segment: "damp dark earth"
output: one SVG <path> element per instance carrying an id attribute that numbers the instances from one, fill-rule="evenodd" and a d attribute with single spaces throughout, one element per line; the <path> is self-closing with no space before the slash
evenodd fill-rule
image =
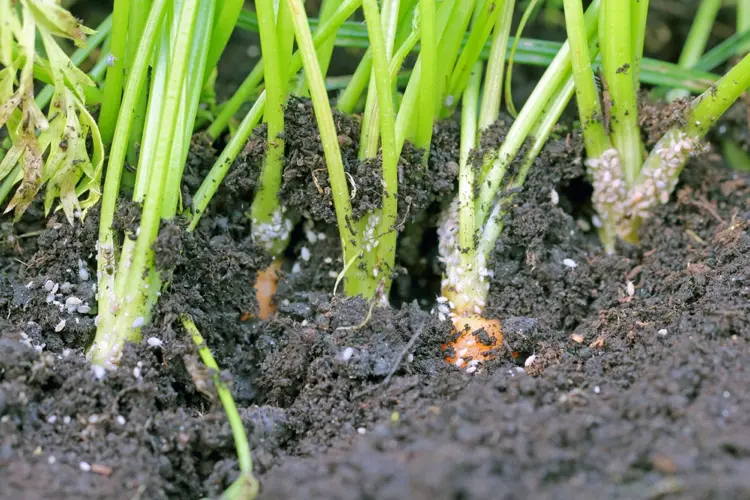
<path id="1" fill-rule="evenodd" d="M 642 245 L 605 255 L 590 227 L 579 135 L 564 128 L 545 148 L 525 190 L 518 196 L 493 256 L 489 314 L 502 320 L 506 343 L 495 359 L 470 375 L 444 362 L 442 347 L 451 337 L 451 324 L 429 313 L 440 272 L 431 243 L 440 207 L 441 177 L 450 186 L 451 128 L 435 135 L 436 160 L 412 188 L 423 192 L 414 220 L 407 221 L 402 240 L 418 233 L 412 224 L 430 228 L 398 257 L 400 273 L 393 291 L 400 305 L 371 309 L 367 302 L 332 294 L 340 261 L 336 235 L 326 223 L 327 202 L 301 170 L 318 168 L 321 153 L 307 140 L 288 152 L 286 183 L 308 183 L 310 210 L 320 210 L 320 222 L 301 229 L 289 251 L 279 288 L 277 316 L 267 322 L 246 318 L 254 307 L 253 276 L 268 260 L 248 238 L 241 194 L 253 186 L 229 183 L 195 234 L 184 233 L 180 222 L 162 230 L 156 249 L 158 266 L 170 276 L 154 319 L 140 344 L 127 346 L 118 371 L 98 372 L 84 360 L 83 349 L 94 333 L 96 210 L 72 227 L 62 216 L 45 219 L 35 206 L 18 225 L 3 225 L 0 343 L 0 495 L 4 498 L 190 498 L 219 494 L 235 477 L 234 443 L 226 418 L 190 341 L 175 319 L 184 310 L 193 314 L 231 387 L 249 436 L 263 498 L 741 498 L 749 494 L 750 343 L 750 176 L 727 169 L 718 154 L 707 152 L 690 163 L 671 202 L 660 209 L 642 230 Z M 195 144 L 185 180 L 209 164 L 213 152 Z M 310 107 L 294 103 L 299 136 L 312 134 Z M 252 145 L 234 167 L 238 173 L 258 159 Z M 137 224 L 138 209 L 119 211 L 117 224 Z M 355 124 L 341 123 L 341 133 L 356 137 Z"/>
<path id="2" fill-rule="evenodd" d="M 398 250 L 388 304 L 345 296 L 336 286 L 344 263 L 324 151 L 310 99 L 291 98 L 285 108 L 286 143 L 280 199 L 302 217 L 283 256 L 273 317 L 259 320 L 254 279 L 273 260 L 251 237 L 250 209 L 267 147 L 266 126 L 256 128 L 193 233 L 184 217 L 163 223 L 153 249 L 163 283 L 161 295 L 140 342 L 125 345 L 117 370 L 90 365 L 84 354 L 96 335 L 98 206 L 70 223 L 60 211 L 45 216 L 42 200 L 35 201 L 17 223 L 8 214 L 0 217 L 0 499 L 190 499 L 219 497 L 239 476 L 235 440 L 212 378 L 179 318 L 184 313 L 192 316 L 222 370 L 219 377 L 230 388 L 246 431 L 262 499 L 404 500 L 513 499 L 750 499 L 750 172 L 731 169 L 721 151 L 726 140 L 750 150 L 747 103 L 737 102 L 706 138 L 706 150 L 689 161 L 669 202 L 656 208 L 639 230 L 640 246 L 619 243 L 615 253 L 604 252 L 593 223 L 592 187 L 586 175 L 584 142 L 573 112 L 566 111 L 514 199 L 487 267 L 492 276 L 484 317 L 500 319 L 504 339 L 492 357 L 472 371 L 446 362 L 446 347 L 455 337 L 452 323 L 433 311 L 445 271 L 438 258 L 438 224 L 457 187 L 460 129 L 458 115 L 435 124 L 428 163 L 421 163 L 422 153 L 407 143 L 399 159 Z M 347 179 L 356 189 L 351 209 L 357 218 L 381 204 L 381 161 L 359 161 L 360 118 L 333 113 Z M 182 178 L 182 200 L 186 206 L 226 144 L 195 134 Z M 650 148 L 678 118 L 686 104 L 662 105 L 643 94 L 639 108 L 644 143 Z M 117 231 L 136 233 L 142 208 L 123 198 L 113 222 Z M 483 137 L 478 150 L 492 150 L 502 143 L 514 119 L 504 114 Z M 537 73 L 519 68 L 514 84 L 519 101 L 529 94 Z M 672 2 L 672 9 L 657 10 L 652 23 L 659 28 L 679 17 Z M 222 65 L 231 65 L 249 42 L 233 39 Z M 237 87 L 246 71 L 220 79 L 218 90 Z M 665 52 L 681 45 L 664 41 Z M 678 22 L 674 38 L 685 38 Z"/>

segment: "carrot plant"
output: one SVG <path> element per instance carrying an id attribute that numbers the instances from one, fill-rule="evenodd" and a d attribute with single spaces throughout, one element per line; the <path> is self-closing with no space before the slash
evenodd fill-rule
<path id="1" fill-rule="evenodd" d="M 652 206 L 668 198 L 684 162 L 708 128 L 747 86 L 749 61 L 745 58 L 722 79 L 708 72 L 742 50 L 750 37 L 743 32 L 705 54 L 696 49 L 687 64 L 675 65 L 642 57 L 647 1 L 593 0 L 584 14 L 580 0 L 564 1 L 569 40 L 563 44 L 510 36 L 516 1 L 501 0 L 325 0 L 318 19 L 308 19 L 302 0 L 257 0 L 254 13 L 242 10 L 242 0 L 115 0 L 113 11 L 94 34 L 54 3 L 40 0 L 0 0 L 3 25 L 0 34 L 0 122 L 8 131 L 0 152 L 0 201 L 16 191 L 7 207 L 19 216 L 46 182 L 45 206 L 49 212 L 56 200 L 71 221 L 101 199 L 98 245 L 97 333 L 88 355 L 95 364 L 115 367 L 125 342 L 138 340 L 162 289 L 153 249 L 161 224 L 183 214 L 190 219 L 188 230 L 194 231 L 227 172 L 255 127 L 265 121 L 267 145 L 249 215 L 252 238 L 277 261 L 258 276 L 259 295 L 272 302 L 276 271 L 300 214 L 289 213 L 279 198 L 286 151 L 284 107 L 291 95 L 310 96 L 324 152 L 343 257 L 339 280 L 346 295 L 386 301 L 394 269 L 398 233 L 409 213 L 398 213 L 399 161 L 407 141 L 424 153 L 413 169 L 428 169 L 434 124 L 460 110 L 461 131 L 457 195 L 445 212 L 439 230 L 439 255 L 445 269 L 436 311 L 442 319 L 452 319 L 458 335 L 447 358 L 471 371 L 495 344 L 479 347 L 470 332 L 482 327 L 499 342 L 502 336 L 498 321 L 483 316 L 491 275 L 487 264 L 502 230 L 509 207 L 568 102 L 576 92 L 604 244 L 611 251 L 617 234 L 632 240 L 638 225 Z M 694 102 L 684 124 L 669 131 L 648 157 L 644 155 L 637 119 L 636 97 L 640 82 L 695 92 L 711 88 Z M 209 124 L 199 108 L 216 76 L 215 67 L 235 26 L 259 32 L 262 58 Z M 356 220 L 351 204 L 356 187 L 345 170 L 332 112 L 333 105 L 342 113 L 362 112 L 359 160 L 380 168 L 380 204 Z M 473 164 L 473 152 L 482 134 L 499 116 L 503 87 L 508 84 L 507 59 L 547 68 L 510 128 L 504 142 Z M 208 137 L 226 144 L 188 206 L 182 206 L 181 181 L 192 135 L 205 122 Z M 335 81 L 326 76 L 335 46 L 365 49 L 354 74 Z M 138 229 L 122 235 L 113 230 L 114 214 L 124 196 L 143 207 Z M 87 76 L 76 67 L 99 45 L 104 54 Z M 62 36 L 82 45 L 88 34 L 91 42 L 68 57 L 55 41 Z M 254 98 L 251 107 L 230 134 L 224 134 L 238 110 Z M 601 68 L 604 97 L 595 84 L 593 68 Z M 94 121 L 86 105 L 102 104 L 98 120 Z M 34 100 L 34 80 L 49 84 Z M 101 185 L 106 147 L 108 152 L 106 174 Z M 274 309 L 261 305 L 262 318 Z M 330 93 L 333 86 L 341 90 L 333 100 Z M 361 13 L 365 24 L 350 20 Z"/>
<path id="2" fill-rule="evenodd" d="M 588 159 L 586 163 L 594 187 L 593 202 L 598 214 L 596 221 L 602 242 L 608 252 L 614 251 L 617 238 L 637 244 L 639 226 L 656 206 L 667 202 L 688 159 L 703 148 L 701 141 L 711 127 L 737 98 L 743 94 L 750 84 L 750 57 L 745 56 L 725 75 L 692 101 L 683 121 L 667 131 L 650 152 L 645 152 L 638 123 L 637 94 L 639 86 L 648 2 L 642 0 L 635 3 L 623 0 L 603 0 L 599 20 L 599 39 L 602 55 L 602 87 L 607 90 L 600 95 L 594 83 L 594 74 L 587 53 L 584 32 L 585 28 L 581 0 L 566 0 L 564 5 L 568 35 L 575 55 L 573 62 L 576 85 L 576 94 Z"/>
<path id="3" fill-rule="evenodd" d="M 109 95 L 116 118 L 103 192 L 97 253 L 98 269 L 98 300 L 97 333 L 89 354 L 94 363 L 112 366 L 117 363 L 124 342 L 140 339 L 140 329 L 149 321 L 153 306 L 160 292 L 159 274 L 154 267 L 154 245 L 162 220 L 172 220 L 180 208 L 180 182 L 190 143 L 201 89 L 206 78 L 208 57 L 213 46 L 227 43 L 224 34 L 212 35 L 217 3 L 212 0 L 187 0 L 180 2 L 169 0 L 152 0 L 149 10 L 137 9 L 136 15 L 143 16 L 142 30 L 113 32 L 113 46 L 116 36 L 127 37 L 124 46 L 137 45 L 125 71 L 126 79 L 123 92 Z M 117 235 L 112 227 L 116 208 L 121 195 L 121 183 L 128 150 L 134 147 L 133 140 L 138 139 L 139 152 L 136 174 L 132 182 L 132 200 L 142 206 L 140 225 L 134 234 Z M 150 85 L 146 87 L 146 77 L 150 67 Z M 143 132 L 134 139 L 134 127 Z M 141 110 L 144 116 L 141 123 L 138 114 Z M 129 2 L 120 0 L 126 9 Z M 145 107 L 138 104 L 145 99 Z"/>

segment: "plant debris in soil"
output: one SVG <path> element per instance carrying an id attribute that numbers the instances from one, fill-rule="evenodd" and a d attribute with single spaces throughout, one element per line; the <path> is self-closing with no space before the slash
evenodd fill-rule
<path id="1" fill-rule="evenodd" d="M 405 299 L 397 308 L 332 295 L 336 232 L 324 225 L 330 208 L 322 196 L 309 208 L 316 221 L 300 224 L 278 289 L 278 315 L 269 321 L 244 320 L 254 308 L 253 278 L 269 261 L 249 239 L 249 223 L 240 205 L 216 201 L 193 235 L 185 233 L 182 221 L 164 227 L 154 249 L 166 284 L 152 325 L 145 329 L 143 342 L 126 348 L 118 371 L 95 371 L 84 359 L 82 348 L 91 342 L 95 305 L 92 285 L 98 216 L 94 210 L 73 226 L 54 218 L 44 224 L 40 210 L 31 209 L 20 227 L 3 229 L 4 247 L 0 253 L 0 498 L 197 498 L 219 494 L 238 474 L 231 430 L 189 338 L 175 320 L 178 313 L 191 313 L 231 387 L 250 439 L 263 498 L 741 498 L 750 495 L 750 177 L 726 170 L 707 155 L 691 161 L 674 196 L 642 228 L 642 246 L 620 248 L 617 255 L 602 254 L 591 225 L 579 136 L 564 130 L 549 142 L 521 192 L 517 194 L 490 264 L 494 273 L 487 314 L 502 318 L 506 344 L 498 357 L 470 376 L 444 363 L 442 346 L 451 335 L 451 323 L 439 321 L 423 307 L 427 304 Z M 322 165 L 322 151 L 296 129 L 287 138 L 287 182 L 296 182 L 308 200 L 319 194 L 309 172 Z M 346 168 L 359 176 L 365 201 L 368 170 L 357 170 L 357 126 L 339 121 L 339 129 L 351 142 Z M 452 177 L 448 150 L 456 141 L 438 133 L 432 144 L 439 153 L 447 193 Z M 441 190 L 414 201 L 410 214 L 423 222 L 440 206 Z M 312 132 L 312 113 L 305 101 L 294 102 L 296 117 L 288 122 Z M 211 167 L 212 154 L 208 148 L 192 153 L 188 171 L 199 172 Z M 118 214 L 122 232 L 138 217 L 135 209 Z M 430 241 L 423 231 L 402 234 L 418 247 Z M 263 155 L 250 147 L 243 161 L 257 165 Z M 419 189 L 432 182 L 433 172 L 413 184 Z M 412 274 L 408 252 L 400 254 L 400 262 Z M 421 270 L 435 265 L 424 251 Z"/>

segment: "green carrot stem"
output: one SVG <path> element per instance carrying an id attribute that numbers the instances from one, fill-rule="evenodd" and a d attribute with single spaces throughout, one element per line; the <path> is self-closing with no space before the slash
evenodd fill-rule
<path id="1" fill-rule="evenodd" d="M 256 0 L 256 10 L 260 25 L 260 40 L 265 63 L 265 73 L 266 103 L 264 117 L 267 127 L 267 138 L 268 148 L 259 180 L 260 185 L 251 208 L 251 216 L 254 236 L 273 256 L 284 249 L 288 236 L 284 232 L 270 234 L 266 228 L 273 223 L 274 217 L 278 218 L 280 209 L 277 194 L 281 185 L 284 154 L 284 114 L 283 105 L 285 101 L 287 82 L 285 69 L 282 69 L 274 10 L 273 0 Z M 279 14 L 283 13 L 280 5 Z"/>
<path id="2" fill-rule="evenodd" d="M 248 101 L 257 88 L 263 78 L 263 62 L 261 59 L 243 82 L 240 87 L 225 105 L 220 113 L 208 129 L 206 134 L 215 139 L 223 132 L 230 120 L 243 104 Z M 335 35 L 341 25 L 348 18 L 361 6 L 362 0 L 344 0 L 341 5 L 326 23 L 320 25 L 313 38 L 316 47 Z M 289 74 L 296 73 L 302 66 L 302 60 L 298 50 L 289 62 Z"/>
<path id="3" fill-rule="evenodd" d="M 518 115 L 512 96 L 512 83 L 513 67 L 517 48 L 524 28 L 536 6 L 537 0 L 530 0 L 523 14 L 515 34 L 508 58 L 508 75 L 504 83 L 506 106 L 511 116 L 516 117 Z"/>
<path id="4" fill-rule="evenodd" d="M 416 131 L 414 126 L 420 120 L 429 119 L 431 123 L 435 113 L 428 113 L 428 118 L 418 112 L 417 104 L 422 87 L 421 75 L 422 67 L 422 58 L 420 54 L 414 66 L 399 108 L 396 120 L 396 136 L 397 148 L 400 154 L 406 139 L 410 137 L 413 139 L 412 129 Z M 437 10 L 438 54 L 443 54 L 441 47 L 445 47 L 443 36 L 449 23 L 454 17 L 454 0 L 446 0 L 441 3 Z M 435 75 L 436 81 L 442 78 L 447 78 L 447 70 L 439 68 Z M 434 91 L 435 99 L 435 110 L 439 105 L 440 92 L 436 86 Z M 446 61 L 441 58 L 441 63 L 447 65 Z"/>
<path id="5" fill-rule="evenodd" d="M 438 64 L 437 55 L 436 13 L 434 0 L 419 0 L 419 16 L 421 48 L 420 52 L 421 66 L 421 88 L 419 92 L 419 105 L 421 111 L 414 138 L 414 144 L 425 151 L 424 159 L 425 163 L 428 158 L 433 129 L 433 115 L 427 111 L 436 108 L 435 82 Z"/>
<path id="6" fill-rule="evenodd" d="M 649 0 L 639 0 L 631 4 L 631 21 L 632 25 L 631 32 L 631 39 L 633 43 L 633 80 L 636 92 L 640 91 L 640 85 L 641 69 L 643 61 L 643 55 L 647 25 Z"/>
<path id="7" fill-rule="evenodd" d="M 147 19 L 151 2 L 150 0 L 134 1 L 130 3 L 130 11 L 128 19 L 128 29 L 127 38 L 128 42 L 124 59 L 124 68 L 130 68 L 135 57 L 135 53 Z M 130 135 L 130 141 L 127 158 L 129 163 L 134 166 L 137 162 L 137 146 L 141 141 L 145 119 L 147 100 L 147 96 L 145 86 L 138 100 Z"/>
<path id="8" fill-rule="evenodd" d="M 183 326 L 192 339 L 205 366 L 212 371 L 213 381 L 230 425 L 238 458 L 239 469 L 242 474 L 238 481 L 249 481 L 241 489 L 243 494 L 236 497 L 239 499 L 251 500 L 256 497 L 259 491 L 259 485 L 253 474 L 253 466 L 251 452 L 249 444 L 241 417 L 229 389 L 220 377 L 220 368 L 191 317 L 183 313 L 180 317 Z"/>
<path id="9" fill-rule="evenodd" d="M 316 48 L 322 74 L 327 74 L 335 44 L 335 38 L 329 39 Z M 340 5 L 341 0 L 322 0 L 319 11 L 319 16 L 317 19 L 319 24 L 326 22 Z M 297 84 L 292 88 L 291 93 L 300 96 L 309 96 L 304 73 L 300 72 L 297 80 Z M 291 29 L 293 23 L 289 22 L 283 24 L 279 22 L 279 29 Z M 279 3 L 279 13 L 284 3 L 284 2 Z M 283 8 L 288 12 L 288 7 Z M 314 36 L 315 30 L 313 30 L 313 38 Z"/>
<path id="10" fill-rule="evenodd" d="M 115 364 L 124 341 L 134 338 L 131 329 L 120 330 L 116 329 L 117 313 L 122 305 L 115 293 L 115 242 L 112 225 L 116 203 L 119 197 L 120 183 L 135 105 L 144 85 L 149 61 L 152 56 L 157 36 L 161 30 L 165 28 L 163 21 L 167 0 L 155 0 L 151 8 L 141 40 L 125 90 L 112 144 L 105 182 L 101 208 L 97 261 L 98 265 L 98 300 L 100 319 L 96 336 L 89 355 L 93 363 L 103 365 Z M 150 216 L 157 219 L 157 231 L 160 210 L 158 206 Z M 140 292 L 140 287 L 136 287 L 135 293 Z M 168 144 L 170 140 L 166 139 L 164 143 Z M 144 208 L 144 217 L 148 213 Z M 183 88 L 180 84 L 178 92 Z"/>
<path id="11" fill-rule="evenodd" d="M 194 231 L 201 217 L 205 212 L 211 199 L 215 194 L 234 160 L 244 147 L 249 136 L 261 120 L 265 106 L 266 94 L 263 92 L 239 125 L 237 130 L 231 138 L 217 159 L 199 188 L 193 197 L 193 214 L 189 227 L 189 231 Z"/>
<path id="12" fill-rule="evenodd" d="M 500 14 L 496 20 L 484 83 L 478 125 L 480 132 L 486 129 L 496 121 L 500 113 L 505 63 L 505 57 L 507 50 L 515 2 L 511 0 L 503 0 Z"/>
<path id="13" fill-rule="evenodd" d="M 475 243 L 476 233 L 474 203 L 475 184 L 474 167 L 470 160 L 470 154 L 476 145 L 477 131 L 477 114 L 483 64 L 479 61 L 475 63 L 469 82 L 464 91 L 462 99 L 461 120 L 458 191 L 459 236 L 460 264 L 463 269 L 476 271 L 475 267 L 476 259 Z"/>
<path id="14" fill-rule="evenodd" d="M 348 187 L 336 131 L 324 81 L 318 62 L 304 7 L 301 0 L 288 0 L 294 24 L 295 35 L 303 63 L 311 95 L 328 169 L 337 220 L 341 241 L 344 262 L 357 255 L 357 246 L 358 240 L 353 228 L 353 219 Z M 347 279 L 345 283 L 345 288 L 349 284 L 354 281 Z"/>
<path id="15" fill-rule="evenodd" d="M 578 107 L 587 154 L 591 158 L 599 158 L 604 152 L 612 147 L 609 137 L 602 122 L 603 114 L 591 64 L 591 54 L 589 53 L 588 42 L 582 4 L 581 0 L 565 0 L 564 9 L 568 39 L 571 47 L 573 74 Z"/>
<path id="16" fill-rule="evenodd" d="M 377 247 L 378 265 L 385 274 L 386 290 L 391 286 L 388 277 L 394 268 L 397 233 L 397 223 L 398 167 L 399 153 L 396 148 L 395 127 L 393 103 L 386 38 L 378 9 L 377 0 L 364 0 L 363 8 L 373 51 L 373 65 L 381 126 L 383 187 L 381 216 L 378 227 L 378 239 L 380 243 Z M 369 296 L 376 292 L 372 289 Z"/>
<path id="17" fill-rule="evenodd" d="M 114 237 L 112 229 L 115 207 L 119 197 L 119 189 L 133 116 L 136 102 L 144 84 L 150 59 L 153 52 L 157 36 L 163 25 L 162 19 L 168 0 L 154 0 L 140 43 L 140 47 L 133 64 L 122 101 L 123 105 L 117 119 L 116 133 L 113 139 L 104 185 L 100 216 L 99 239 L 97 253 L 99 283 L 98 288 L 98 300 L 99 308 L 105 318 L 113 319 L 112 315 L 107 313 L 112 310 L 111 300 L 114 294 Z M 92 361 L 101 364 L 108 360 L 112 351 L 121 341 L 116 335 L 111 324 L 100 324 L 92 351 Z"/>
<path id="18" fill-rule="evenodd" d="M 359 158 L 364 159 L 376 157 L 378 151 L 380 123 L 379 107 L 375 82 L 376 78 L 374 66 L 370 76 L 369 91 L 367 95 L 361 130 Z M 386 58 L 391 59 L 398 23 L 398 15 L 400 0 L 385 0 L 382 17 L 385 42 Z"/>
<path id="19" fill-rule="evenodd" d="M 747 55 L 738 63 L 723 77 L 719 81 L 700 96 L 693 100 L 688 118 L 688 123 L 686 129 L 689 135 L 702 138 L 723 114 L 750 86 L 750 55 Z"/>
<path id="20" fill-rule="evenodd" d="M 705 51 L 711 31 L 719 9 L 721 5 L 721 0 L 702 0 L 700 3 L 678 61 L 678 64 L 682 67 L 689 68 L 694 66 L 698 61 Z"/>
<path id="21" fill-rule="evenodd" d="M 170 156 L 170 162 L 162 205 L 162 217 L 168 220 L 174 218 L 177 213 L 181 198 L 181 180 L 189 151 L 197 114 L 211 40 L 215 5 L 216 0 L 202 0 L 189 48 L 192 62 L 189 66 L 184 86 L 175 137 L 172 143 L 173 150 Z"/>
<path id="22" fill-rule="evenodd" d="M 214 18 L 206 64 L 205 76 L 203 83 L 205 86 L 211 73 L 216 67 L 242 12 L 244 0 L 224 0 L 217 6 Z"/>
<path id="23" fill-rule="evenodd" d="M 678 61 L 678 65 L 684 68 L 691 68 L 696 65 L 705 51 L 713 26 L 721 4 L 721 0 L 702 0 L 699 6 L 689 32 Z M 667 95 L 668 100 L 673 100 L 689 96 L 689 92 L 684 89 L 677 88 L 671 90 Z"/>
<path id="24" fill-rule="evenodd" d="M 149 274 L 153 273 L 153 244 L 158 234 L 161 219 L 164 194 L 169 186 L 166 186 L 171 156 L 174 152 L 170 146 L 156 149 L 153 168 L 147 192 L 144 201 L 140 225 L 131 267 L 124 271 L 128 274 L 126 290 L 128 295 L 120 306 L 122 311 L 117 318 L 116 329 L 127 334 L 128 340 L 137 340 L 140 336 L 140 329 L 145 322 L 147 314 L 145 306 L 148 289 L 143 285 L 151 281 Z M 174 13 L 178 20 L 173 39 L 175 49 L 171 55 L 170 66 L 165 95 L 163 114 L 158 133 L 160 144 L 172 144 L 178 134 L 182 135 L 184 131 L 176 129 L 188 72 L 188 66 L 193 56 L 190 51 L 191 43 L 195 32 L 196 20 L 202 5 L 209 2 L 197 0 L 184 0 L 180 13 Z"/>
<path id="25" fill-rule="evenodd" d="M 612 141 L 619 155 L 626 183 L 632 186 L 643 163 L 643 148 L 638 123 L 636 87 L 634 80 L 634 47 L 637 43 L 632 39 L 631 8 L 631 0 L 605 0 L 601 10 L 599 27 L 603 74 L 609 89 L 611 100 L 610 122 Z"/>
<path id="26" fill-rule="evenodd" d="M 454 8 L 449 20 L 450 28 L 439 26 L 443 23 L 438 22 L 438 31 L 441 35 L 438 44 L 438 52 L 441 58 L 441 62 L 436 69 L 436 78 L 435 82 L 437 99 L 435 105 L 435 113 L 438 113 L 446 101 L 450 102 L 459 96 L 450 96 L 446 94 L 451 75 L 456 63 L 468 25 L 474 11 L 476 0 L 456 0 Z"/>
<path id="27" fill-rule="evenodd" d="M 168 74 L 170 43 L 168 29 L 163 29 L 152 65 L 152 75 L 147 108 L 147 113 L 136 176 L 133 192 L 133 202 L 142 203 L 149 183 L 151 168 L 156 149 L 159 147 L 157 143 L 160 124 L 163 111 L 164 99 Z"/>
<path id="28" fill-rule="evenodd" d="M 360 101 L 361 97 L 368 85 L 372 68 L 372 53 L 370 48 L 368 47 L 360 62 L 346 87 L 339 95 L 336 101 L 336 108 L 347 114 L 352 114 Z"/>
<path id="29" fill-rule="evenodd" d="M 110 53 L 107 57 L 111 59 L 111 65 L 107 70 L 101 111 L 98 124 L 103 141 L 106 147 L 112 142 L 118 117 L 122 95 L 125 77 L 124 63 L 127 44 L 128 24 L 130 9 L 130 0 L 115 0 L 113 11 L 112 39 L 110 47 Z"/>
<path id="30" fill-rule="evenodd" d="M 480 180 L 480 191 L 475 203 L 476 216 L 478 225 L 484 225 L 509 164 L 514 158 L 546 105 L 555 93 L 569 68 L 571 59 L 571 51 L 570 46 L 566 41 L 534 89 L 509 131 L 494 160 L 483 166 L 483 174 Z M 594 0 L 589 7 L 584 16 L 587 37 L 591 37 L 596 29 L 596 20 L 599 13 L 599 0 Z"/>
<path id="31" fill-rule="evenodd" d="M 538 156 L 556 124 L 569 102 L 575 90 L 574 80 L 571 74 L 561 88 L 549 102 L 531 134 L 534 138 L 532 146 L 526 154 L 516 177 L 511 184 L 511 189 L 517 189 L 522 187 L 530 169 Z M 511 194 L 507 199 L 497 201 L 488 219 L 481 232 L 480 240 L 477 252 L 480 258 L 487 262 L 504 227 L 505 217 L 515 195 Z"/>
<path id="32" fill-rule="evenodd" d="M 489 37 L 493 27 L 503 11 L 494 0 L 489 0 L 477 5 L 468 39 L 462 50 L 450 77 L 450 81 L 446 95 L 455 97 L 454 103 L 463 92 L 468 82 L 476 62 L 480 57 L 481 51 Z M 451 105 L 445 107 L 451 110 Z"/>

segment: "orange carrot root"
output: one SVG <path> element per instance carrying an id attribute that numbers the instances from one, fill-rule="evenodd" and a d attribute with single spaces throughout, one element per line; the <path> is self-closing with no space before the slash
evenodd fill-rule
<path id="1" fill-rule="evenodd" d="M 494 353 L 497 348 L 502 345 L 503 337 L 500 321 L 496 319 L 491 319 L 475 316 L 455 316 L 453 320 L 454 330 L 460 334 L 454 341 L 443 346 L 444 349 L 452 348 L 452 352 L 446 355 L 446 361 L 460 368 L 465 368 L 469 373 L 473 373 L 480 362 L 494 358 Z M 483 329 L 492 341 L 488 344 L 481 341 L 475 334 Z"/>
<path id="2" fill-rule="evenodd" d="M 271 265 L 258 273 L 255 286 L 256 292 L 256 296 L 259 306 L 259 312 L 258 317 L 264 320 L 269 319 L 276 311 L 275 297 L 278 285 L 279 273 L 281 265 L 280 259 L 275 259 Z M 249 319 L 251 316 L 246 313 L 242 317 Z"/>

